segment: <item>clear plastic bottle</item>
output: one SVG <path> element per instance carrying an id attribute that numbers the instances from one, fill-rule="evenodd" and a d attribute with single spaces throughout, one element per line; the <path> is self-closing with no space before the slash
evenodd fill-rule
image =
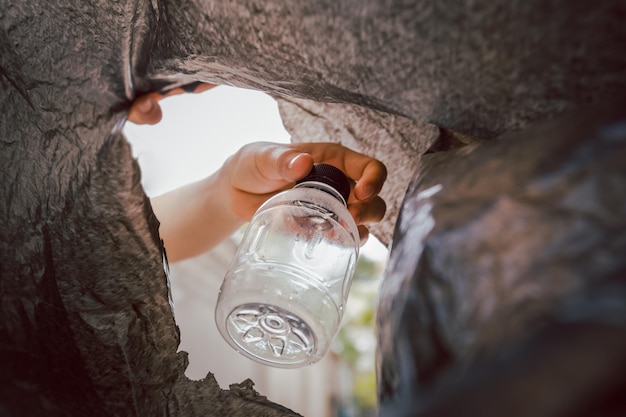
<path id="1" fill-rule="evenodd" d="M 338 330 L 343 314 L 343 307 L 346 303 L 359 250 L 359 237 L 357 227 L 346 207 L 350 189 L 350 182 L 338 168 L 324 164 L 316 164 L 309 175 L 302 180 L 292 189 L 280 193 L 266 201 L 254 215 L 222 284 L 216 308 L 216 321 L 218 329 L 227 342 L 242 354 L 258 362 L 276 367 L 293 368 L 315 363 L 324 356 Z"/>

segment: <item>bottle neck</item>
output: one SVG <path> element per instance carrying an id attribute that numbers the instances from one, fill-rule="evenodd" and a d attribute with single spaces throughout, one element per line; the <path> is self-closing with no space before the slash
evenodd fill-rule
<path id="1" fill-rule="evenodd" d="M 317 189 L 321 191 L 325 192 L 329 194 L 341 202 L 345 206 L 347 207 L 347 202 L 339 192 L 333 187 L 325 183 L 316 181 L 304 181 L 304 182 L 296 184 L 294 188 L 302 188 Z"/>

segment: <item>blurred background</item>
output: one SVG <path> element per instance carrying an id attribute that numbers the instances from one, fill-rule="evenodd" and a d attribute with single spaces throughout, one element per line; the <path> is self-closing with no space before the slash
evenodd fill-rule
<path id="1" fill-rule="evenodd" d="M 374 313 L 378 288 L 388 253 L 385 247 L 372 235 L 361 251 L 340 332 L 334 341 L 331 352 L 317 364 L 301 369 L 277 369 L 258 364 L 238 354 L 223 340 L 214 323 L 214 309 L 222 279 L 234 254 L 242 229 L 216 248 L 200 256 L 170 265 L 175 318 L 181 333 L 181 350 L 189 353 L 189 365 L 185 375 L 192 379 L 203 379 L 209 372 L 213 373 L 222 389 L 251 377 L 260 394 L 307 417 L 366 417 L 375 415 L 376 401 L 374 363 L 375 357 Z M 246 143 L 257 141 L 288 143 L 290 139 L 282 124 L 276 102 L 269 96 L 261 92 L 224 86 L 220 86 L 202 93 L 173 96 L 162 100 L 163 120 L 155 126 L 141 126 L 126 122 L 125 133 L 142 170 L 142 183 L 147 194 L 151 197 L 205 177 L 217 170 L 227 158 Z"/>

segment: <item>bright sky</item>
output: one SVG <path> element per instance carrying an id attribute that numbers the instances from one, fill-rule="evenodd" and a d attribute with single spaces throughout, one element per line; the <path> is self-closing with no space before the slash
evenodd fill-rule
<path id="1" fill-rule="evenodd" d="M 170 97 L 160 101 L 164 117 L 159 124 L 152 126 L 143 126 L 127 123 L 125 127 L 125 133 L 133 147 L 133 153 L 137 157 L 142 168 L 144 189 L 149 196 L 158 195 L 184 184 L 203 178 L 217 170 L 227 158 L 248 142 L 256 141 L 289 142 L 289 135 L 283 127 L 276 102 L 269 96 L 261 92 L 224 86 L 220 86 L 199 94 L 186 94 Z"/>
<path id="2" fill-rule="evenodd" d="M 205 177 L 216 171 L 226 159 L 246 143 L 257 141 L 267 141 L 285 143 L 290 142 L 290 136 L 284 129 L 276 101 L 267 94 L 257 91 L 225 86 L 219 86 L 199 94 L 186 94 L 169 97 L 160 101 L 163 113 L 163 119 L 159 124 L 151 126 L 126 123 L 124 130 L 142 169 L 142 183 L 148 196 L 155 196 L 185 184 Z M 362 248 L 362 252 L 375 259 L 384 259 L 387 250 L 375 239 L 369 239 L 368 243 Z"/>

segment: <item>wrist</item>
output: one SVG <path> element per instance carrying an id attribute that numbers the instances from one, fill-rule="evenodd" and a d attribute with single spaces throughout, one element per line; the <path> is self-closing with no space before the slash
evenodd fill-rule
<path id="1" fill-rule="evenodd" d="M 237 207 L 238 204 L 236 195 L 237 191 L 232 185 L 230 170 L 222 168 L 206 179 L 203 188 L 203 195 L 206 200 L 205 204 L 208 210 L 214 214 L 216 219 L 220 219 L 222 223 L 222 227 L 231 229 L 234 231 L 248 220 L 238 212 Z"/>

